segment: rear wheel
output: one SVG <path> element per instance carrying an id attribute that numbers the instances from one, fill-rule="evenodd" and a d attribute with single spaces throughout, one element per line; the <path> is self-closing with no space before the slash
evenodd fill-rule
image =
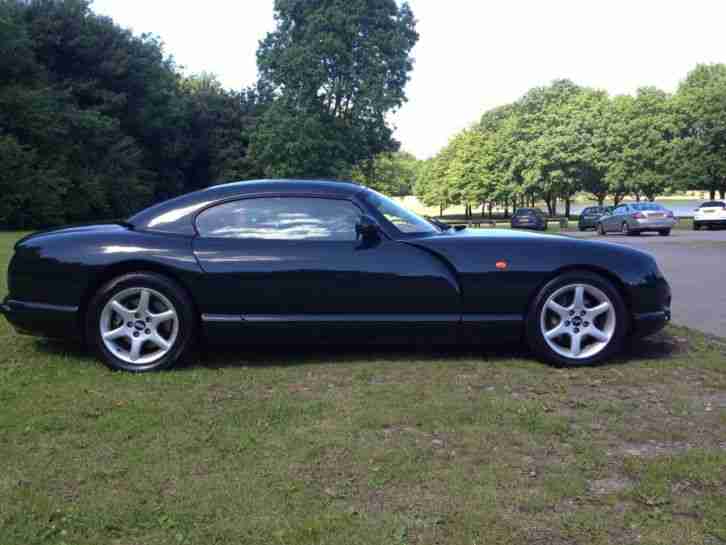
<path id="1" fill-rule="evenodd" d="M 701 225 L 699 223 L 695 222 L 693 224 L 693 230 L 698 231 L 701 229 Z"/>
<path id="2" fill-rule="evenodd" d="M 660 236 L 670 236 L 671 232 L 670 228 L 665 230 L 660 230 L 659 233 Z"/>
<path id="3" fill-rule="evenodd" d="M 629 226 L 627 222 L 623 222 L 621 228 L 621 233 L 626 236 L 630 236 L 632 233 Z"/>
<path id="4" fill-rule="evenodd" d="M 598 234 L 601 236 L 606 236 L 607 234 L 603 224 L 601 222 L 597 227 Z"/>
<path id="5" fill-rule="evenodd" d="M 168 369 L 178 362 L 190 348 L 194 341 L 195 323 L 192 302 L 184 290 L 174 281 L 164 276 L 151 273 L 133 273 L 116 278 L 102 287 L 89 304 L 86 321 L 86 332 L 87 338 L 104 362 L 112 369 L 139 373 Z"/>
<path id="6" fill-rule="evenodd" d="M 533 303 L 528 314 L 526 328 L 529 345 L 539 357 L 554 364 L 568 366 L 597 364 L 617 354 L 623 346 L 629 322 L 627 310 L 622 298 L 615 287 L 606 279 L 598 275 L 584 271 L 563 274 L 550 282 L 542 289 Z"/>

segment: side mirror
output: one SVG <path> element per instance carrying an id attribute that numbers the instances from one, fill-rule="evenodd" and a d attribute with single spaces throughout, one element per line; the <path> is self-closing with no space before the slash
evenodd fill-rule
<path id="1" fill-rule="evenodd" d="M 380 238 L 378 225 L 369 217 L 367 216 L 362 216 L 359 220 L 356 226 L 356 233 L 360 240 L 367 241 L 376 241 Z"/>

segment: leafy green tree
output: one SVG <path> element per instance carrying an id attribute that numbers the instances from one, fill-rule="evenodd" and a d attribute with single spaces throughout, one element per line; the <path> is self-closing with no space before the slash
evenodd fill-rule
<path id="1" fill-rule="evenodd" d="M 253 154 L 270 176 L 333 177 L 349 176 L 355 165 L 373 159 L 376 155 L 398 149 L 385 115 L 402 105 L 406 99 L 404 90 L 413 66 L 410 53 L 418 38 L 413 14 L 407 3 L 398 6 L 395 0 L 275 0 L 275 14 L 277 28 L 262 41 L 257 55 L 261 86 L 273 91 L 275 102 L 262 116 L 252 143 Z"/>
<path id="2" fill-rule="evenodd" d="M 678 173 L 686 188 L 708 190 L 713 200 L 718 190 L 721 198 L 726 198 L 726 65 L 722 64 L 698 65 L 680 86 L 674 100 L 679 131 L 675 143 L 677 157 Z"/>
<path id="3" fill-rule="evenodd" d="M 667 190 L 672 182 L 673 162 L 673 143 L 676 127 L 671 100 L 667 94 L 657 89 L 651 87 L 639 89 L 635 97 L 627 96 L 617 97 L 614 103 L 614 114 L 610 128 L 612 152 L 607 176 L 610 182 L 611 191 L 617 204 L 626 194 L 634 195 L 639 199 L 642 195 L 651 201 Z"/>
<path id="4" fill-rule="evenodd" d="M 412 154 L 404 152 L 379 154 L 367 168 L 357 167 L 353 173 L 353 179 L 365 185 L 388 195 L 397 196 L 404 196 L 413 194 L 414 186 L 418 178 L 421 164 Z"/>

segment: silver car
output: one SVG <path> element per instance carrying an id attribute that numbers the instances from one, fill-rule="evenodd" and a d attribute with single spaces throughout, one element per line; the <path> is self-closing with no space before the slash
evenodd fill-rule
<path id="1" fill-rule="evenodd" d="M 610 213 L 603 216 L 598 220 L 597 231 L 602 235 L 613 232 L 619 232 L 626 235 L 634 235 L 649 231 L 657 232 L 662 236 L 669 236 L 672 228 L 678 223 L 673 212 L 656 203 L 634 203 L 620 205 Z"/>

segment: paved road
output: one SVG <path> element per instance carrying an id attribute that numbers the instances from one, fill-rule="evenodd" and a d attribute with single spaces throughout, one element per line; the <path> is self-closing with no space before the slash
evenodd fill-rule
<path id="1" fill-rule="evenodd" d="M 611 242 L 624 244 L 642 249 L 654 255 L 672 287 L 673 293 L 673 322 L 726 338 L 726 230 L 718 231 L 674 231 L 670 237 L 646 234 L 635 237 L 628 237 L 616 234 L 600 237 L 590 232 L 573 235 L 582 238 L 597 238 Z"/>

